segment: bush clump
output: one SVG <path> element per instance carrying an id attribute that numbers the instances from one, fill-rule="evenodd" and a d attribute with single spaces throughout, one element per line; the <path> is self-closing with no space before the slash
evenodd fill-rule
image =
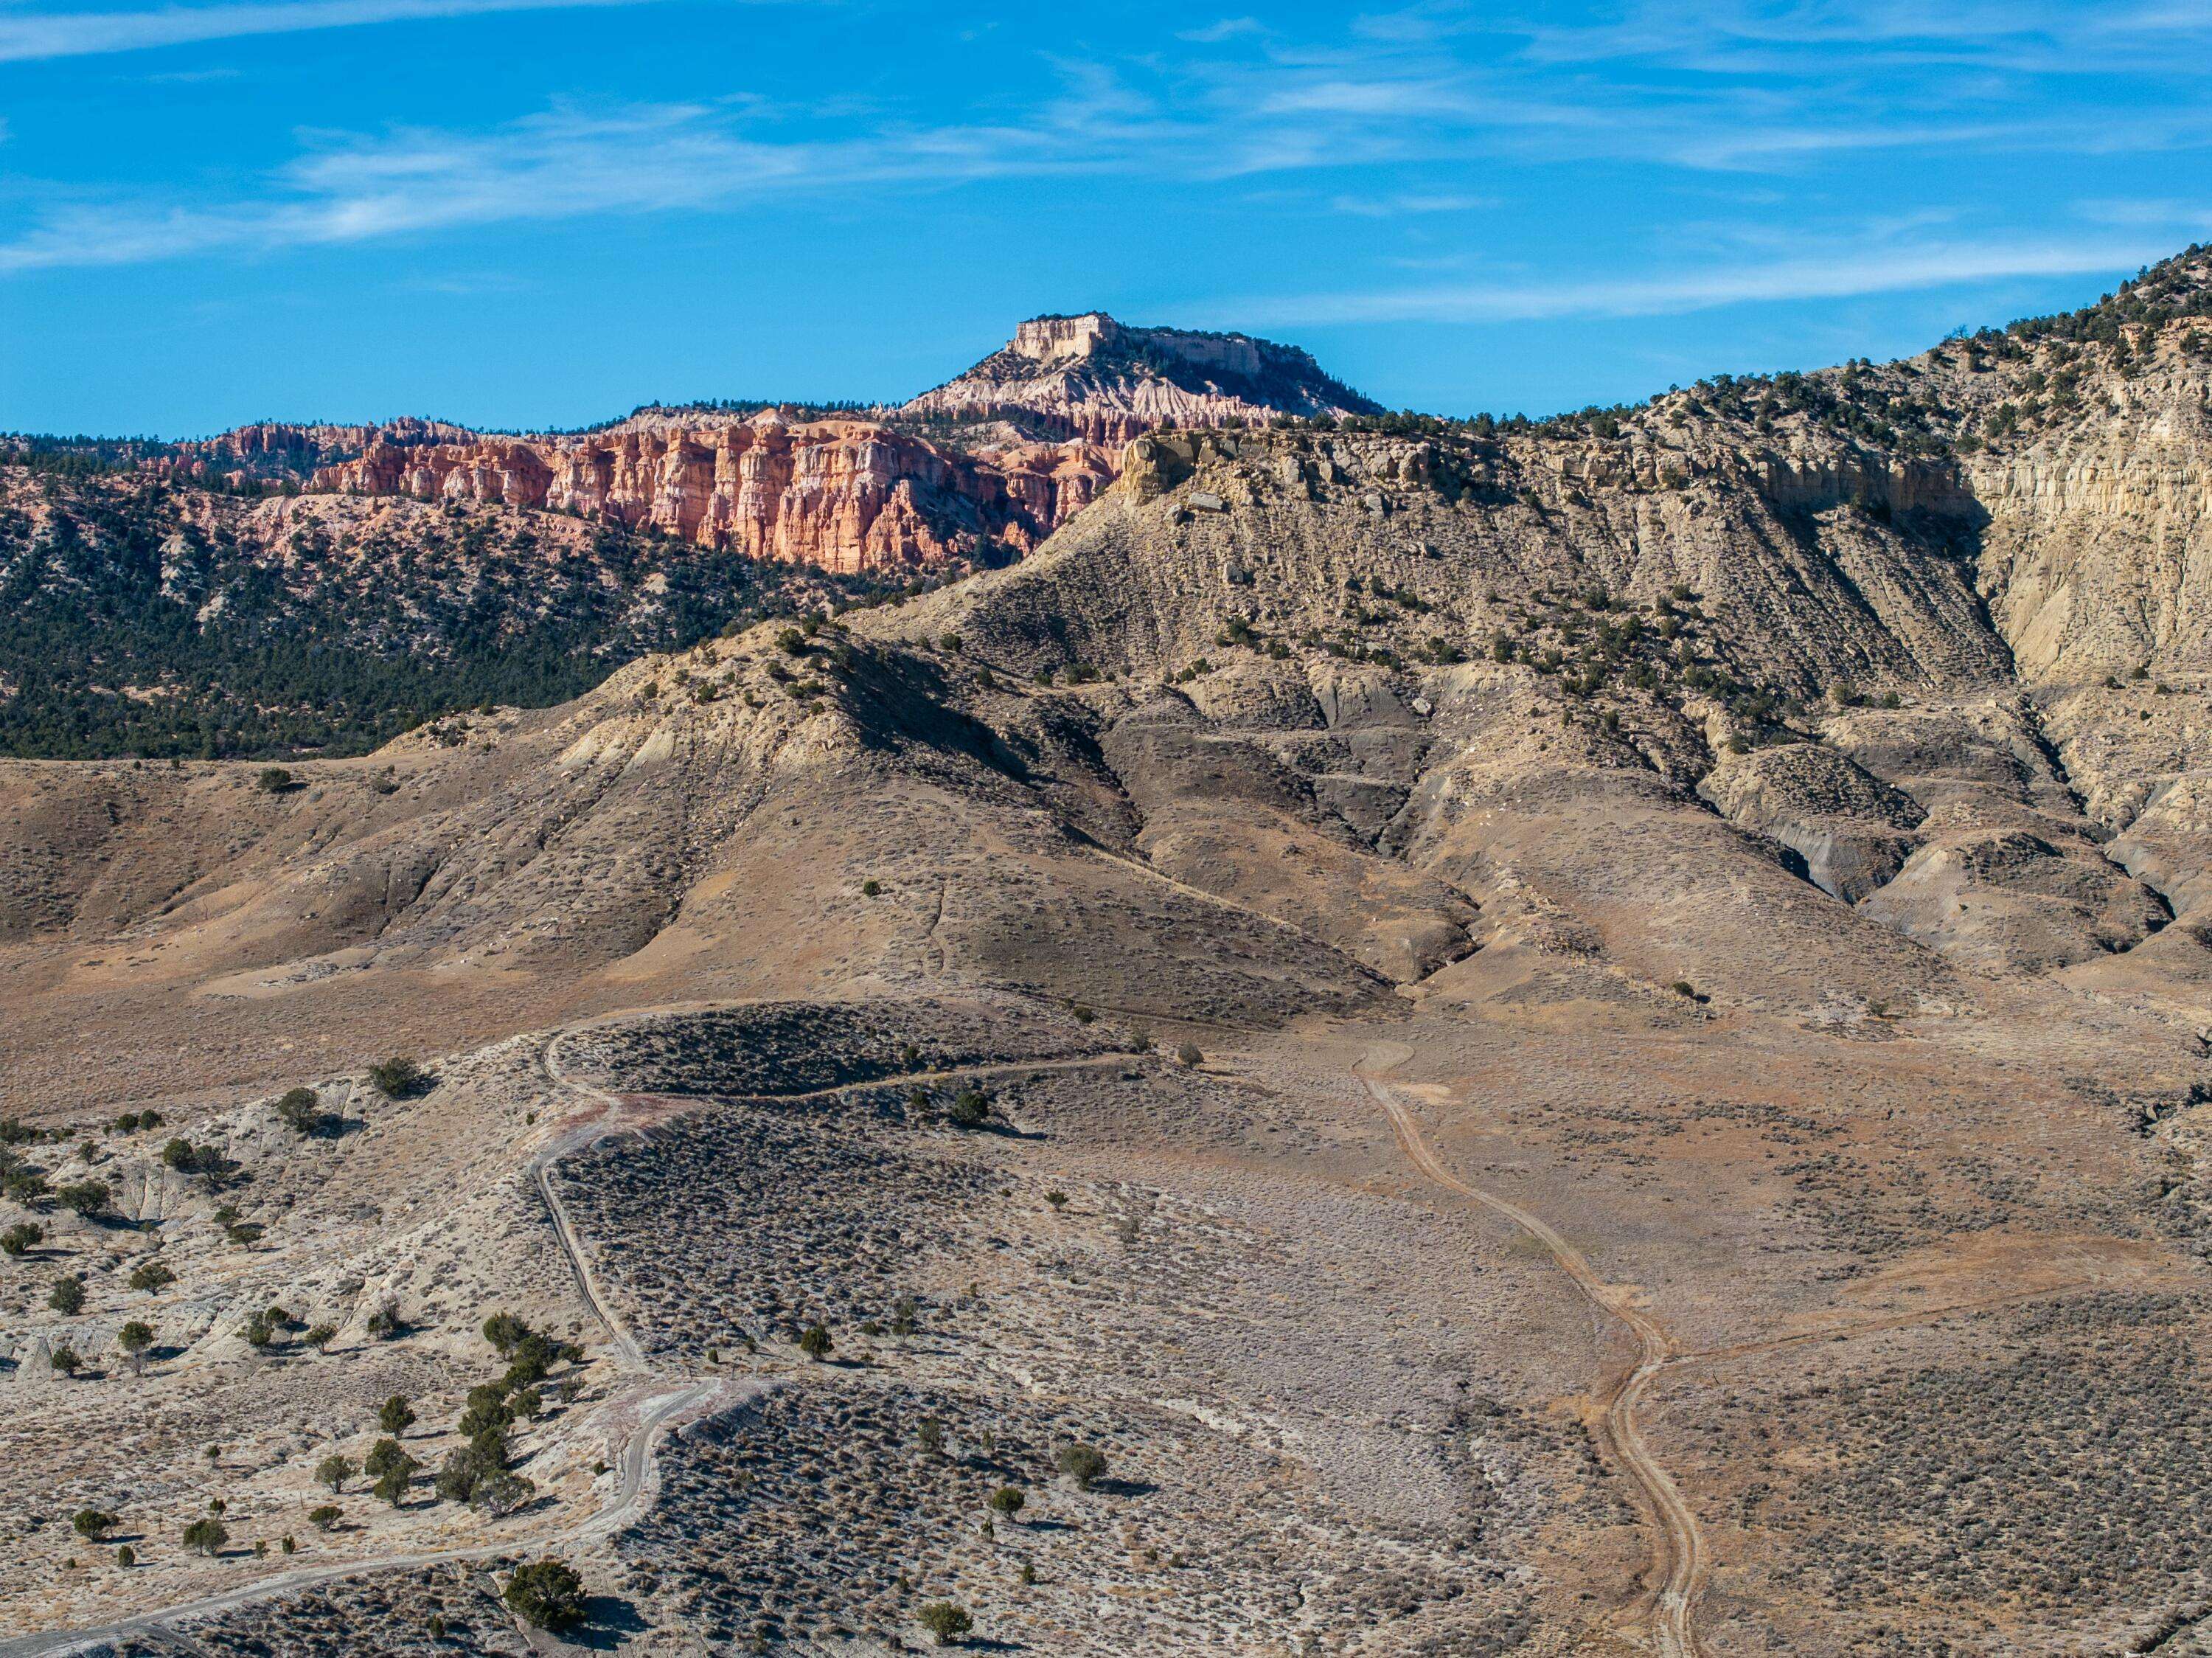
<path id="1" fill-rule="evenodd" d="M 568 1628 L 581 1621 L 584 1614 L 583 1585 L 574 1570 L 561 1561 L 547 1559 L 517 1568 L 503 1591 L 502 1599 L 512 1612 L 534 1627 L 552 1630 Z"/>
<path id="2" fill-rule="evenodd" d="M 939 1647 L 948 1646 L 973 1630 L 973 1618 L 963 1607 L 948 1601 L 927 1603 L 917 1612 L 917 1619 L 932 1636 Z"/>
<path id="3" fill-rule="evenodd" d="M 276 1103 L 276 1113 L 280 1121 L 297 1135 L 307 1138 L 324 1132 L 328 1120 L 320 1108 L 319 1096 L 313 1088 L 296 1087 L 287 1091 Z"/>
<path id="4" fill-rule="evenodd" d="M 421 1088 L 426 1075 L 416 1061 L 409 1057 L 393 1056 L 378 1062 L 368 1068 L 368 1079 L 373 1087 L 387 1098 L 395 1100 L 405 1097 Z"/>
<path id="5" fill-rule="evenodd" d="M 1054 1458 L 1057 1467 L 1074 1481 L 1079 1489 L 1088 1490 L 1107 1471 L 1108 1464 L 1105 1454 L 1095 1448 L 1079 1443 L 1071 1443 L 1060 1448 Z"/>

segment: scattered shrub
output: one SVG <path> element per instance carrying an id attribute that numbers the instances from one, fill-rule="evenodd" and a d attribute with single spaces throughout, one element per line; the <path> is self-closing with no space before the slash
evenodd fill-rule
<path id="1" fill-rule="evenodd" d="M 349 1458 L 339 1454 L 332 1454 L 321 1460 L 315 1471 L 315 1479 L 328 1487 L 334 1495 L 341 1492 L 345 1483 L 358 1472 L 357 1466 Z"/>
<path id="2" fill-rule="evenodd" d="M 973 1629 L 973 1618 L 967 1611 L 955 1603 L 941 1601 L 925 1604 L 916 1614 L 918 1621 L 933 1637 L 937 1646 L 948 1646 Z"/>
<path id="3" fill-rule="evenodd" d="M 424 1080 L 424 1072 L 414 1059 L 402 1056 L 392 1056 L 368 1067 L 368 1079 L 373 1087 L 387 1098 L 397 1100 L 413 1093 L 421 1087 Z"/>
<path id="4" fill-rule="evenodd" d="M 132 1289 L 149 1293 L 157 1291 L 174 1281 L 174 1272 L 158 1260 L 148 1260 L 141 1263 L 132 1270 L 128 1282 Z"/>
<path id="5" fill-rule="evenodd" d="M 58 1189 L 55 1195 L 64 1206 L 79 1214 L 88 1216 L 100 1214 L 107 1209 L 112 1197 L 111 1188 L 104 1182 L 97 1179 L 88 1179 L 65 1185 Z"/>
<path id="6" fill-rule="evenodd" d="M 576 1573 L 564 1563 L 546 1559 L 516 1569 L 501 1594 L 507 1606 L 526 1623 L 541 1629 L 556 1630 L 570 1627 L 580 1621 L 584 1612 L 583 1584 Z"/>
<path id="7" fill-rule="evenodd" d="M 142 1320 L 133 1320 L 125 1324 L 118 1333 L 118 1344 L 129 1357 L 135 1369 L 143 1369 L 143 1355 L 153 1344 L 155 1335 L 150 1326 Z"/>
<path id="8" fill-rule="evenodd" d="M 299 1087 L 287 1091 L 277 1102 L 276 1112 L 278 1119 L 295 1133 L 304 1137 L 323 1131 L 326 1120 L 319 1106 L 319 1095 L 312 1088 Z"/>
<path id="9" fill-rule="evenodd" d="M 396 1468 L 410 1472 L 420 1465 L 404 1451 L 395 1439 L 387 1437 L 376 1442 L 362 1461 L 362 1472 L 379 1478 Z"/>
<path id="10" fill-rule="evenodd" d="M 502 1358 L 511 1357 L 514 1351 L 532 1333 L 527 1325 L 510 1313 L 500 1312 L 488 1317 L 482 1326 L 482 1332 L 487 1341 Z"/>
<path id="11" fill-rule="evenodd" d="M 1079 1488 L 1087 1490 L 1106 1472 L 1108 1463 L 1103 1453 L 1092 1447 L 1079 1443 L 1072 1443 L 1060 1447 L 1055 1456 L 1055 1464 L 1060 1470 L 1075 1481 Z"/>

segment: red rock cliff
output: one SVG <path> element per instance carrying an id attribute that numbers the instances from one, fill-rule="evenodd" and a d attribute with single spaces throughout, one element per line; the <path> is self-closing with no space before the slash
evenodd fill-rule
<path id="1" fill-rule="evenodd" d="M 358 458 L 316 469 L 310 489 L 543 508 L 653 528 L 703 545 L 730 545 L 753 556 L 811 564 L 841 571 L 942 564 L 991 541 L 1025 552 L 1113 480 L 1112 459 L 1087 444 L 1035 444 L 967 453 L 948 449 L 863 419 L 794 423 L 771 408 L 746 419 L 685 420 L 652 415 L 580 437 L 483 437 L 428 444 L 372 441 Z"/>

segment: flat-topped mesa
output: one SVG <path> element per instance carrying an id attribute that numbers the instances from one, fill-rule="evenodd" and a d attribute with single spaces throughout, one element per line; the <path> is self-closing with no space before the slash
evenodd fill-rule
<path id="1" fill-rule="evenodd" d="M 755 557 L 814 564 L 836 571 L 938 566 L 995 548 L 1024 553 L 1113 480 L 1106 457 L 1080 446 L 1017 446 L 974 456 L 953 453 L 866 419 L 793 420 L 774 408 L 751 414 L 677 421 L 660 414 L 585 435 L 555 437 L 482 437 L 446 444 L 373 443 L 357 458 L 316 470 L 308 485 L 314 490 L 544 509 L 659 531 L 699 545 L 730 546 Z"/>
<path id="2" fill-rule="evenodd" d="M 958 377 L 902 405 L 899 415 L 965 424 L 1003 423 L 1029 437 L 1120 443 L 1158 429 L 1272 424 L 1283 418 L 1378 413 L 1381 407 L 1326 374 L 1305 350 L 1243 334 L 1129 326 L 1101 312 L 1032 319 L 1019 325 L 1012 341 Z"/>
<path id="3" fill-rule="evenodd" d="M 1157 429 L 1267 424 L 1288 417 L 1379 412 L 1378 406 L 1324 374 L 1306 351 L 1244 335 L 1127 326 L 1098 312 L 1024 321 L 1009 344 L 957 380 L 896 410 L 742 405 L 645 406 L 618 423 L 583 433 L 493 433 L 416 418 L 354 425 L 262 423 L 181 446 L 149 468 L 241 485 L 283 479 L 313 491 L 559 511 L 838 572 L 939 565 L 1026 553 L 1115 481 L 1121 444 Z M 990 428 L 936 442 L 944 427 Z"/>

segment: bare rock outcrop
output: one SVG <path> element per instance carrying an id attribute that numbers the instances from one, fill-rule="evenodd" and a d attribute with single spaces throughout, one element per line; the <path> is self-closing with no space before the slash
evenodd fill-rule
<path id="1" fill-rule="evenodd" d="M 356 459 L 316 470 L 310 487 L 321 491 L 539 508 L 659 531 L 687 541 L 841 571 L 937 566 L 995 547 L 1024 553 L 1111 481 L 1107 457 L 1085 445 L 1034 445 L 963 454 L 866 420 L 794 421 L 772 408 L 747 418 L 679 424 L 642 418 L 584 436 L 551 438 L 480 438 L 420 446 L 378 441 Z"/>
<path id="2" fill-rule="evenodd" d="M 1853 904 L 1894 878 L 1914 848 L 1914 832 L 1926 815 L 1911 797 L 1873 776 L 1833 748 L 1817 743 L 1788 743 L 1737 755 L 1726 755 L 1698 787 L 1700 792 L 1736 823 L 1770 835 L 1803 860 L 1808 878 L 1830 893 Z"/>
<path id="3" fill-rule="evenodd" d="M 964 424 L 1004 421 L 1033 435 L 1116 444 L 1160 429 L 1268 424 L 1282 418 L 1380 413 L 1380 406 L 1332 378 L 1303 350 L 1241 334 L 1129 326 L 1099 311 L 1079 315 L 1040 317 L 1020 324 L 1013 340 L 960 376 L 903 405 L 900 414 Z"/>

